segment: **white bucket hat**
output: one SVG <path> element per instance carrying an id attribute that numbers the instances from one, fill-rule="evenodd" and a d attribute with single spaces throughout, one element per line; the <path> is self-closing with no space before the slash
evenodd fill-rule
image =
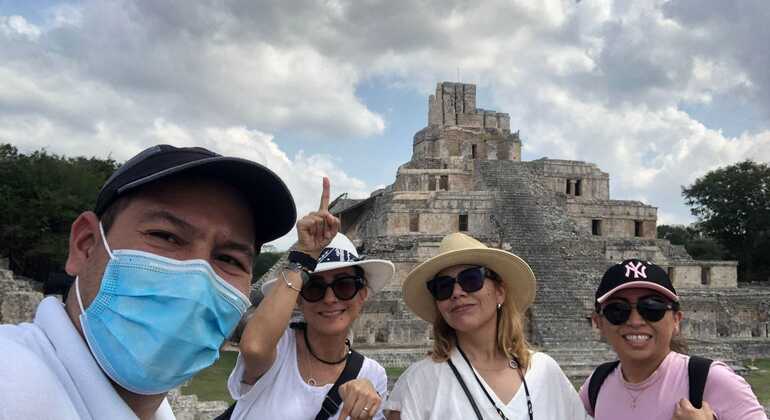
<path id="1" fill-rule="evenodd" d="M 355 247 L 348 237 L 341 233 L 338 233 L 324 250 L 320 254 L 316 268 L 313 273 L 323 272 L 345 267 L 357 266 L 364 270 L 367 286 L 372 293 L 376 293 L 382 289 L 394 276 L 395 270 L 393 263 L 387 260 L 375 259 L 361 259 Z M 268 291 L 272 288 L 277 279 L 273 279 L 263 283 L 261 290 L 263 295 L 267 295 Z"/>

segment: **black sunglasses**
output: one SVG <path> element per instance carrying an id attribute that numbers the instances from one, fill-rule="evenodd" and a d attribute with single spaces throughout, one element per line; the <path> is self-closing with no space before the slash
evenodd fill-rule
<path id="1" fill-rule="evenodd" d="M 634 306 L 626 301 L 613 301 L 600 308 L 600 312 L 612 325 L 621 325 L 628 321 L 630 317 L 632 309 L 635 307 L 640 316 L 647 321 L 652 322 L 660 321 L 668 310 L 677 310 L 679 304 L 675 302 L 671 303 L 658 296 L 648 296 L 639 299 Z"/>
<path id="2" fill-rule="evenodd" d="M 452 295 L 454 288 L 454 284 L 458 283 L 463 291 L 470 293 L 480 290 L 483 286 L 485 278 L 488 277 L 493 279 L 498 278 L 497 274 L 485 267 L 472 267 L 459 272 L 456 277 L 448 276 L 444 275 L 435 277 L 426 283 L 427 288 L 436 301 L 440 301 L 448 299 Z"/>
<path id="3" fill-rule="evenodd" d="M 363 278 L 358 276 L 348 275 L 335 278 L 331 283 L 326 283 L 322 277 L 311 275 L 309 279 L 303 286 L 300 293 L 303 298 L 309 302 L 317 302 L 323 299 L 326 293 L 327 288 L 331 288 L 335 296 L 340 300 L 350 300 L 365 286 Z"/>

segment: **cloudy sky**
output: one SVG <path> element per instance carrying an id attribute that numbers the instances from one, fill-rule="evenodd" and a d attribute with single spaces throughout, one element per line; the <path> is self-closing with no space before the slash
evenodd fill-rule
<path id="1" fill-rule="evenodd" d="M 510 113 L 512 130 L 521 130 L 525 161 L 544 157 L 590 161 L 610 173 L 612 198 L 641 200 L 658 207 L 659 223 L 691 223 L 680 189 L 709 170 L 748 158 L 766 162 L 770 160 L 770 4 L 765 0 L 585 1 L 452 1 L 372 0 L 280 1 L 214 0 L 76 1 L 0 0 L 0 139 L 27 151 L 41 148 L 67 155 L 92 155 L 124 160 L 151 144 L 202 145 L 222 153 L 250 158 L 270 166 L 287 181 L 303 214 L 317 206 L 321 175 L 332 178 L 332 196 L 345 192 L 361 198 L 374 189 L 393 182 L 397 166 L 410 159 L 412 135 L 427 123 L 427 97 L 441 80 L 477 83 L 479 107 Z M 292 240 L 285 238 L 276 244 L 284 247 Z"/>

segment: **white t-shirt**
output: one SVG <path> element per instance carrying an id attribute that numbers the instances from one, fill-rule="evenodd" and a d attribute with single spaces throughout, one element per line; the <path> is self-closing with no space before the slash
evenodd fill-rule
<path id="1" fill-rule="evenodd" d="M 138 418 L 117 393 L 93 357 L 85 342 L 72 324 L 61 302 L 52 296 L 39 303 L 33 323 L 24 323 L 17 325 L 0 325 L 0 420 L 16 420 L 20 419 L 51 420 L 134 420 Z M 154 415 L 154 420 L 171 420 L 175 418 L 168 403 L 165 399 Z"/>
<path id="2" fill-rule="evenodd" d="M 296 339 L 294 331 L 288 327 L 278 342 L 276 359 L 273 364 L 254 385 L 244 384 L 242 380 L 245 368 L 242 356 L 239 354 L 235 367 L 228 380 L 228 387 L 232 398 L 238 401 L 231 420 L 279 419 L 284 420 L 306 420 L 315 418 L 320 410 L 325 397 L 332 385 L 316 386 L 308 385 L 301 376 L 297 364 Z M 387 377 L 384 368 L 375 361 L 366 357 L 357 378 L 368 379 L 384 400 L 387 396 Z M 381 408 L 374 418 L 384 419 Z M 338 414 L 329 419 L 338 420 Z"/>
<path id="3" fill-rule="evenodd" d="M 477 418 L 467 397 L 460 384 L 447 363 L 437 363 L 427 358 L 412 365 L 404 372 L 395 385 L 389 399 L 385 404 L 385 410 L 399 411 L 402 420 L 443 420 L 456 419 L 473 420 Z M 532 354 L 530 361 L 530 367 L 524 375 L 531 396 L 534 420 L 558 420 L 591 419 L 586 413 L 576 391 L 555 361 L 544 353 L 537 352 Z M 500 417 L 478 384 L 469 366 L 455 348 L 450 356 L 485 419 L 499 419 Z M 502 402 L 486 383 L 480 374 L 476 373 L 481 382 L 496 404 L 510 420 L 528 420 L 529 418 L 523 383 L 509 403 Z"/>

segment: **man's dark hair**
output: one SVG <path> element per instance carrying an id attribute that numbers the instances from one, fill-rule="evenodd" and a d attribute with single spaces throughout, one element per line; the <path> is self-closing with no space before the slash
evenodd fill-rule
<path id="1" fill-rule="evenodd" d="M 119 198 L 110 205 L 103 213 L 100 217 L 101 222 L 104 230 L 105 235 L 108 233 L 117 218 L 121 212 L 127 208 L 131 201 L 131 197 L 133 194 L 129 193 Z"/>

